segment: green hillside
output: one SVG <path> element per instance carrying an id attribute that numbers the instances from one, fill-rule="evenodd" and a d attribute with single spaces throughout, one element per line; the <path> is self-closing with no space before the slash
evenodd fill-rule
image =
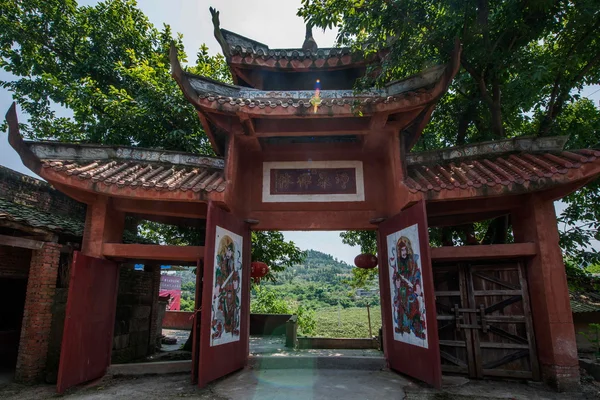
<path id="1" fill-rule="evenodd" d="M 350 277 L 352 266 L 329 255 L 315 250 L 308 250 L 304 263 L 277 274 L 274 282 L 261 282 L 261 285 L 274 287 L 277 291 L 278 295 L 288 300 L 297 302 L 306 307 L 318 309 L 340 304 L 343 308 L 354 307 L 364 307 L 368 303 L 374 305 L 379 304 L 379 296 L 361 297 L 356 297 L 346 282 Z"/>

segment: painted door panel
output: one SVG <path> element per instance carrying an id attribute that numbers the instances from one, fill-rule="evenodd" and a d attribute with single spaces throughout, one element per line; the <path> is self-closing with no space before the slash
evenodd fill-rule
<path id="1" fill-rule="evenodd" d="M 244 367 L 247 363 L 249 351 L 250 262 L 250 234 L 249 225 L 227 212 L 219 208 L 213 203 L 209 202 L 206 233 L 201 317 L 199 343 L 198 387 L 204 387 L 207 383 Z"/>
<path id="2" fill-rule="evenodd" d="M 71 271 L 58 375 L 57 392 L 62 394 L 67 389 L 78 384 L 102 377 L 110 365 L 113 333 L 114 328 L 119 274 L 117 263 L 108 260 L 89 257 L 75 251 Z"/>
<path id="3" fill-rule="evenodd" d="M 441 365 L 438 338 L 433 280 L 429 250 L 428 227 L 424 202 L 419 202 L 380 224 L 378 231 L 378 250 L 385 355 L 390 368 L 430 384 L 437 388 L 441 388 Z"/>

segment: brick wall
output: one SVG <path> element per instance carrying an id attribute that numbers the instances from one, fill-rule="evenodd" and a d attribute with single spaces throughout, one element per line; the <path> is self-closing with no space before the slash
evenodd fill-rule
<path id="1" fill-rule="evenodd" d="M 20 338 L 19 352 L 16 369 L 15 380 L 22 382 L 34 382 L 42 378 L 46 363 L 52 318 L 52 306 L 54 298 L 59 264 L 60 250 L 61 245 L 54 243 L 45 243 L 43 249 L 34 251 L 31 258 L 30 275 L 28 280 L 24 314 Z"/>
<path id="2" fill-rule="evenodd" d="M 162 323 L 162 328 L 170 329 L 174 329 L 191 330 L 193 325 L 192 317 L 193 313 L 192 311 L 166 311 Z"/>
<path id="3" fill-rule="evenodd" d="M 130 268 L 121 267 L 119 273 L 119 285 L 115 323 L 112 357 L 112 363 L 122 363 L 141 358 L 147 356 L 150 339 L 151 319 L 153 299 L 153 272 L 137 271 Z"/>
<path id="4" fill-rule="evenodd" d="M 149 271 L 152 275 L 152 303 L 150 331 L 150 339 L 148 345 L 148 354 L 154 354 L 157 346 L 157 337 L 162 331 L 162 327 L 158 328 L 158 322 L 159 304 L 158 300 L 159 298 L 160 282 L 161 270 L 160 266 L 149 267 Z"/>
<path id="5" fill-rule="evenodd" d="M 0 277 L 4 276 L 11 277 L 27 277 L 29 273 L 32 251 L 27 249 L 5 246 L 0 246 Z"/>
<path id="6" fill-rule="evenodd" d="M 52 212 L 53 214 L 66 215 L 73 217 L 79 217 L 82 221 L 85 216 L 85 205 L 74 200 L 63 194 L 45 182 L 0 166 L 0 197 L 16 203 L 32 206 L 44 211 Z"/>
<path id="7" fill-rule="evenodd" d="M 48 383 L 56 383 L 57 379 L 58 371 L 64 327 L 64 323 L 66 315 L 66 306 L 68 295 L 68 288 L 56 288 L 52 309 L 53 318 L 52 320 L 45 372 L 45 381 Z"/>

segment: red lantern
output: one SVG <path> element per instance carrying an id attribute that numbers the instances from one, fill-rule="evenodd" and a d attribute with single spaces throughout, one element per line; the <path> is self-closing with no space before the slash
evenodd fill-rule
<path id="1" fill-rule="evenodd" d="M 256 261 L 251 263 L 251 276 L 256 283 L 258 281 L 269 273 L 269 268 L 266 263 L 260 261 Z"/>
<path id="2" fill-rule="evenodd" d="M 377 267 L 378 261 L 377 257 L 375 255 L 371 254 L 359 254 L 354 260 L 354 264 L 355 262 L 356 267 L 364 269 L 371 269 Z"/>

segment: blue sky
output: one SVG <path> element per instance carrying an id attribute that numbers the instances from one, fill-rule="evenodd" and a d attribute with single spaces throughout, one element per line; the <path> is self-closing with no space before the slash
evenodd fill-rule
<path id="1" fill-rule="evenodd" d="M 155 25 L 160 28 L 163 23 L 171 25 L 173 31 L 182 33 L 187 54 L 192 58 L 202 43 L 206 43 L 211 53 L 215 53 L 221 50 L 213 35 L 213 26 L 208 8 L 214 5 L 220 12 L 221 27 L 228 29 L 268 45 L 272 48 L 288 48 L 301 47 L 304 37 L 305 28 L 303 20 L 295 15 L 301 0 L 255 0 L 251 1 L 233 0 L 139 0 L 138 5 Z M 338 232 L 284 232 L 287 239 L 292 240 L 302 249 L 313 249 L 328 253 L 351 264 L 360 249 L 341 244 Z M 23 173 L 34 175 L 21 162 L 17 155 L 8 144 L 5 132 L 0 132 L 0 164 Z M 336 32 L 315 30 L 314 35 L 319 47 L 329 47 L 334 44 Z M 11 94 L 4 89 L 0 89 L 0 110 L 2 114 L 8 109 L 12 101 Z M 584 88 L 583 96 L 595 93 L 591 97 L 598 104 L 600 100 L 600 84 Z M 98 1 L 79 1 L 79 5 L 95 5 Z M 0 70 L 0 79 L 6 79 L 8 74 Z M 25 119 L 21 113 L 20 118 Z"/>

